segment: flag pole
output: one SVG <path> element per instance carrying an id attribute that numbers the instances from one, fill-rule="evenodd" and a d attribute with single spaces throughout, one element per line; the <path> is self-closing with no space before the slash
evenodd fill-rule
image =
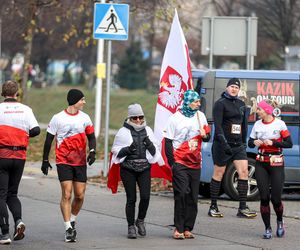
<path id="1" fill-rule="evenodd" d="M 199 126 L 201 130 L 201 126 L 200 117 L 198 111 L 195 113 L 197 114 L 197 118 L 199 125 Z M 190 85 L 192 90 L 194 90 L 194 85 L 191 77 L 190 81 Z M 200 100 L 200 104 L 201 106 L 201 102 Z"/>

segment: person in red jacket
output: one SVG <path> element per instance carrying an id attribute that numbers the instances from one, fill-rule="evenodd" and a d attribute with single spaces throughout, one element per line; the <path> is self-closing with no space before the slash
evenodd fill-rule
<path id="1" fill-rule="evenodd" d="M 31 108 L 18 102 L 17 100 L 18 92 L 18 85 L 16 82 L 9 80 L 2 84 L 2 96 L 6 99 L 0 105 L 0 225 L 2 232 L 0 236 L 0 244 L 10 244 L 11 240 L 9 234 L 9 218 L 7 206 L 12 213 L 15 224 L 15 230 L 13 240 L 20 240 L 24 238 L 25 234 L 25 225 L 22 219 L 22 210 L 21 203 L 18 197 L 18 191 L 19 185 L 23 172 L 26 159 L 26 149 L 29 143 L 29 137 L 34 137 L 40 134 L 40 128 Z"/>

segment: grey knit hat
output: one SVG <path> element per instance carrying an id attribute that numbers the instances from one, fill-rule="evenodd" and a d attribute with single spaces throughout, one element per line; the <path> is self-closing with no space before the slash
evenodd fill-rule
<path id="1" fill-rule="evenodd" d="M 128 117 L 139 116 L 144 116 L 144 114 L 142 108 L 140 104 L 134 103 L 136 104 L 132 104 L 128 106 Z"/>

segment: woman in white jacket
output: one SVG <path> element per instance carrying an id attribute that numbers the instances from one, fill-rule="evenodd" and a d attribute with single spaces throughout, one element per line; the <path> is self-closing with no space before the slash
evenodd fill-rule
<path id="1" fill-rule="evenodd" d="M 146 125 L 146 122 L 142 108 L 140 104 L 135 103 L 128 106 L 128 116 L 124 123 L 123 127 L 116 134 L 112 148 L 112 164 L 120 164 L 120 173 L 121 179 L 125 188 L 127 200 L 126 203 L 126 216 L 128 224 L 128 238 L 133 239 L 137 238 L 136 227 L 137 227 L 139 235 L 144 236 L 146 235 L 145 223 L 144 222 L 149 204 L 151 184 L 151 175 L 150 171 L 151 167 L 151 163 L 157 162 L 161 159 L 161 155 L 157 146 L 158 144 L 155 139 L 151 128 Z M 135 206 L 137 193 L 136 184 L 138 185 L 140 193 L 140 199 L 137 218 L 135 221 Z"/>

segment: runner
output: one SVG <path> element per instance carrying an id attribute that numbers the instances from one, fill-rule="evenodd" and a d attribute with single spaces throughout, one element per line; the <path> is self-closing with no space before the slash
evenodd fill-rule
<path id="1" fill-rule="evenodd" d="M 85 102 L 84 94 L 78 89 L 72 89 L 68 92 L 67 99 L 69 106 L 64 110 L 53 116 L 48 126 L 43 155 L 43 161 L 41 169 L 44 174 L 48 175 L 48 168 L 52 169 L 48 159 L 51 148 L 52 141 L 56 136 L 56 161 L 58 177 L 61 185 L 62 196 L 60 204 L 65 226 L 65 242 L 76 242 L 77 232 L 75 226 L 75 220 L 83 204 L 86 186 L 87 176 L 87 168 L 86 161 L 91 165 L 94 163 L 96 154 L 95 150 L 96 146 L 96 142 L 93 125 L 89 116 L 80 110 L 83 109 Z M 88 139 L 89 153 L 86 159 L 86 136 Z M 71 201 L 73 190 L 74 194 L 72 202 Z"/>
<path id="2" fill-rule="evenodd" d="M 191 231 L 193 230 L 198 210 L 198 197 L 200 176 L 201 160 L 201 145 L 202 141 L 209 141 L 210 137 L 210 132 L 205 115 L 200 111 L 198 111 L 200 106 L 200 98 L 197 92 L 189 90 L 184 93 L 183 105 L 182 108 L 172 115 L 169 119 L 164 136 L 165 138 L 165 149 L 168 163 L 172 169 L 173 177 L 174 207 L 174 219 L 175 229 L 173 235 L 173 239 L 190 239 L 194 238 L 194 234 Z"/>
<path id="3" fill-rule="evenodd" d="M 290 134 L 284 121 L 274 117 L 273 112 L 278 105 L 275 101 L 267 100 L 263 100 L 258 104 L 257 113 L 261 119 L 256 121 L 252 129 L 248 143 L 249 148 L 258 147 L 258 153 L 256 158 L 255 173 L 257 184 L 260 194 L 261 204 L 260 208 L 261 214 L 265 227 L 265 232 L 263 235 L 264 240 L 272 238 L 272 230 L 270 222 L 270 208 L 269 204 L 271 199 L 277 218 L 277 228 L 276 233 L 277 237 L 282 237 L 285 233 L 283 222 L 283 204 L 281 199 L 284 180 L 284 158 L 282 152 L 282 148 L 290 148 L 293 146 Z"/>
<path id="4" fill-rule="evenodd" d="M 20 240 L 24 238 L 25 234 L 25 225 L 22 219 L 22 210 L 21 203 L 18 197 L 18 190 L 23 172 L 26 159 L 26 149 L 29 143 L 29 137 L 34 137 L 40 134 L 40 129 L 37 121 L 31 109 L 27 106 L 17 102 L 18 90 L 18 85 L 16 82 L 9 80 L 2 84 L 2 95 L 5 99 L 3 103 L 0 104 L 0 226 L 2 231 L 2 235 L 0 235 L 0 244 L 10 244 L 11 242 L 9 231 L 9 216 L 7 206 L 12 213 L 15 224 L 14 240 Z"/>
<path id="5" fill-rule="evenodd" d="M 232 161 L 238 173 L 238 182 L 237 189 L 239 193 L 239 207 L 237 215 L 238 217 L 253 218 L 257 216 L 256 212 L 250 210 L 246 204 L 248 187 L 248 163 L 246 151 L 247 123 L 246 107 L 244 102 L 237 97 L 240 89 L 240 81 L 236 78 L 231 78 L 227 84 L 226 91 L 222 93 L 221 98 L 216 101 L 213 108 L 213 118 L 215 122 L 215 131 L 212 148 L 212 153 L 214 165 L 214 171 L 210 185 L 211 203 L 208 213 L 209 216 L 222 218 L 223 214 L 219 210 L 217 204 L 217 199 L 219 195 L 222 179 L 226 169 L 227 164 Z"/>

